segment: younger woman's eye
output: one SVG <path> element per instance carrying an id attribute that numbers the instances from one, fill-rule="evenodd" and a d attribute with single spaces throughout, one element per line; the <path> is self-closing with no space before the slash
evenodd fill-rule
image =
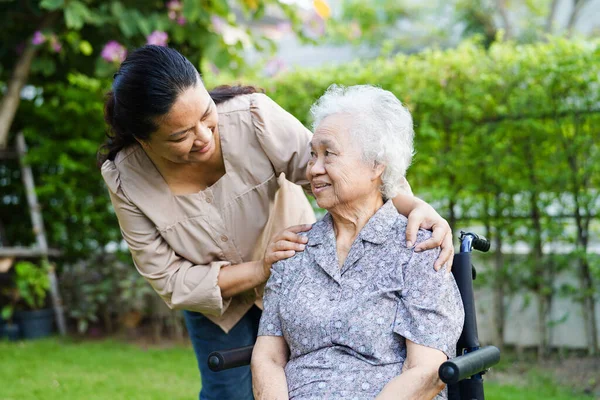
<path id="1" fill-rule="evenodd" d="M 187 133 L 185 135 L 178 139 L 172 141 L 172 142 L 177 143 L 178 143 L 182 142 L 186 140 L 188 136 Z"/>

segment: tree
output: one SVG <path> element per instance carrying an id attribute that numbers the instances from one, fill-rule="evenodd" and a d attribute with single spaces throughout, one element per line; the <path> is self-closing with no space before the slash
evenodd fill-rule
<path id="1" fill-rule="evenodd" d="M 0 82 L 6 82 L 6 91 L 0 103 L 0 148 L 5 147 L 13 120 L 19 106 L 21 92 L 26 83 L 43 88 L 48 81 L 65 82 L 69 73 L 76 72 L 91 76 L 110 76 L 125 57 L 127 50 L 148 43 L 164 45 L 168 43 L 174 46 L 184 54 L 200 69 L 214 66 L 243 72 L 245 65 L 243 51 L 252 45 L 260 50 L 273 50 L 274 43 L 263 36 L 254 34 L 249 28 L 242 26 L 236 13 L 247 19 L 259 19 L 268 7 L 275 7 L 295 25 L 300 23 L 295 8 L 279 0 L 240 0 L 235 2 L 199 0 L 142 1 L 138 0 L 103 1 L 97 0 L 46 0 L 36 1 L 10 0 L 0 2 L 0 41 L 3 45 L 0 51 Z"/>
<path id="2" fill-rule="evenodd" d="M 592 0 L 569 0 L 561 2 L 560 0 L 531 0 L 521 1 L 499 0 L 456 0 L 456 20 L 466 26 L 462 35 L 467 37 L 476 34 L 483 35 L 488 46 L 497 38 L 498 32 L 502 30 L 504 39 L 513 39 L 524 42 L 531 42 L 543 39 L 545 35 L 565 34 L 570 37 L 574 32 L 583 10 L 590 4 Z M 568 13 L 567 23 L 560 26 L 557 11 L 561 5 L 566 8 Z"/>

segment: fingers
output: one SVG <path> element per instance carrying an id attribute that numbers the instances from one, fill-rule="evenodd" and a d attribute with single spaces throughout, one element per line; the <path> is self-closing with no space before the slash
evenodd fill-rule
<path id="1" fill-rule="evenodd" d="M 304 224 L 300 225 L 296 225 L 288 228 L 284 231 L 289 231 L 295 233 L 304 232 L 308 231 L 312 228 L 312 224 Z"/>
<path id="2" fill-rule="evenodd" d="M 307 243 L 309 239 L 305 236 L 300 235 L 287 230 L 285 230 L 276 235 L 275 236 L 272 240 L 272 242 L 286 241 L 290 242 L 299 243 Z"/>
<path id="3" fill-rule="evenodd" d="M 278 251 L 269 253 L 268 261 L 266 258 L 265 261 L 266 262 L 271 265 L 277 262 L 291 257 L 295 255 L 296 252 L 293 250 L 289 250 L 285 251 Z"/>
<path id="4" fill-rule="evenodd" d="M 415 247 L 415 251 L 419 252 L 422 251 L 435 248 L 441 246 L 443 242 L 444 237 L 448 230 L 442 230 L 442 228 L 434 227 L 434 229 L 431 238 L 419 244 Z"/>
<path id="5" fill-rule="evenodd" d="M 434 265 L 434 267 L 437 271 L 441 268 L 445 266 L 448 272 L 450 272 L 452 268 L 454 255 L 454 248 L 452 238 L 452 234 L 450 233 L 444 237 L 444 240 L 441 246 L 442 251 L 441 251 L 439 256 Z"/>
<path id="6" fill-rule="evenodd" d="M 289 250 L 302 251 L 305 249 L 305 244 L 285 240 L 281 240 L 274 243 L 273 244 L 272 250 L 275 251 L 285 251 Z"/>
<path id="7" fill-rule="evenodd" d="M 406 230 L 406 245 L 409 249 L 416 243 L 417 235 L 420 226 L 423 221 L 423 217 L 418 212 L 414 211 L 409 214 L 408 219 Z"/>

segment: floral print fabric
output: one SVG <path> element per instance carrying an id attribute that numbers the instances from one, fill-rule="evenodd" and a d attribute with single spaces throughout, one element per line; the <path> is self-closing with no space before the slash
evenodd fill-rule
<path id="1" fill-rule="evenodd" d="M 290 399 L 298 400 L 327 399 L 374 399 L 388 382 L 400 374 L 407 355 L 405 339 L 442 351 L 449 357 L 455 357 L 455 346 L 463 326 L 464 312 L 458 289 L 452 275 L 444 269 L 436 272 L 433 266 L 440 248 L 419 253 L 405 247 L 406 218 L 397 212 L 392 202 L 388 200 L 364 226 L 353 244 L 343 265 L 339 267 L 332 219 L 329 213 L 306 233 L 309 239 L 306 249 L 293 257 L 275 264 L 265 290 L 264 307 L 258 334 L 262 336 L 284 336 L 290 350 L 290 358 L 285 368 Z M 431 235 L 429 231 L 419 230 L 417 243 L 428 239 Z M 445 389 L 436 399 L 447 398 Z"/>

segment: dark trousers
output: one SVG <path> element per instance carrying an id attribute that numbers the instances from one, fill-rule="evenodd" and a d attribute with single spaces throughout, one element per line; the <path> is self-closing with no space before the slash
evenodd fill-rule
<path id="1" fill-rule="evenodd" d="M 245 366 L 219 372 L 213 372 L 208 368 L 207 361 L 208 355 L 213 351 L 242 347 L 254 344 L 256 340 L 261 311 L 258 307 L 253 306 L 251 310 L 238 322 L 228 334 L 224 333 L 218 326 L 200 313 L 184 311 L 185 322 L 192 342 L 200 371 L 202 387 L 199 396 L 199 400 L 253 400 L 250 366 Z"/>

